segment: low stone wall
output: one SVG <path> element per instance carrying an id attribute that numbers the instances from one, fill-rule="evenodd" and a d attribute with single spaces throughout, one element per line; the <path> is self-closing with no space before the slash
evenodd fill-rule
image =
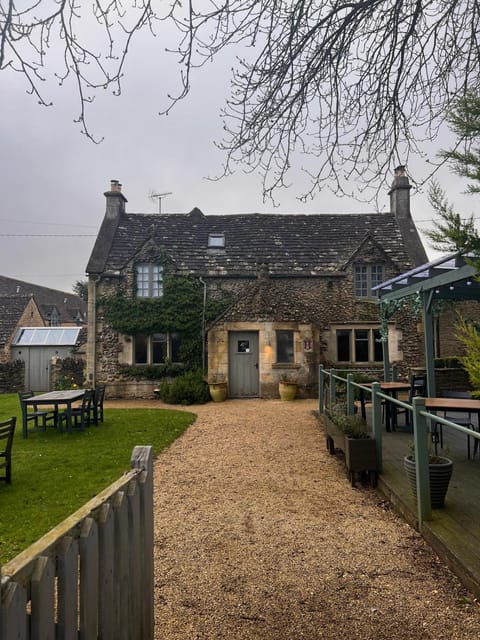
<path id="1" fill-rule="evenodd" d="M 455 391 L 466 391 L 472 389 L 467 372 L 464 368 L 435 368 L 435 377 L 436 391 L 437 395 L 448 392 Z"/>
<path id="2" fill-rule="evenodd" d="M 84 360 L 75 358 L 53 358 L 51 364 L 51 369 L 50 373 L 51 379 L 51 389 L 70 388 L 74 385 L 78 387 L 84 387 L 84 378 L 85 364 Z"/>
<path id="3" fill-rule="evenodd" d="M 133 380 L 129 381 L 120 381 L 114 382 L 110 381 L 106 382 L 106 390 L 105 397 L 108 399 L 123 398 L 133 398 L 152 399 L 158 397 L 153 391 L 160 386 L 160 381 L 142 380 Z"/>
<path id="4" fill-rule="evenodd" d="M 17 360 L 12 362 L 0 364 L 0 393 L 14 393 L 24 390 L 25 380 L 25 364 L 22 360 Z"/>

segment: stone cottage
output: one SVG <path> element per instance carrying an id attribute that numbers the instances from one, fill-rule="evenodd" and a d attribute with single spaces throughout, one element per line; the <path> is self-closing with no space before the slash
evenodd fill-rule
<path id="1" fill-rule="evenodd" d="M 303 396 L 314 394 L 319 363 L 340 368 L 382 368 L 382 353 L 378 304 L 370 288 L 428 260 L 410 213 L 410 184 L 403 167 L 398 167 L 390 187 L 390 212 L 365 214 L 261 214 L 205 215 L 197 208 L 186 214 L 136 214 L 126 212 L 127 200 L 116 180 L 106 193 L 106 212 L 88 264 L 89 292 L 87 371 L 90 384 L 107 383 L 112 396 L 148 395 L 154 387 L 137 383 L 131 369 L 178 362 L 182 333 L 160 325 L 142 333 L 117 331 L 105 315 L 102 300 L 116 294 L 131 299 L 160 299 L 170 279 L 186 275 L 201 285 L 206 302 L 227 291 L 230 297 L 228 306 L 216 317 L 199 325 L 198 340 L 204 339 L 204 362 L 210 374 L 219 374 L 227 380 L 229 397 L 278 397 L 278 380 L 287 375 L 296 378 Z M 409 319 L 399 324 L 392 320 L 389 326 L 389 351 L 391 360 L 407 365 L 406 356 L 415 363 L 420 342 L 415 320 Z"/>

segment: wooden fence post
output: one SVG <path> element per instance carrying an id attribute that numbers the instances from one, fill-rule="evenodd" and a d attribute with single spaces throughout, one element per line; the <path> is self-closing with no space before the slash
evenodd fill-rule
<path id="1" fill-rule="evenodd" d="M 415 397 L 412 402 L 413 406 L 414 446 L 415 454 L 416 479 L 417 487 L 417 497 L 418 523 L 420 532 L 422 531 L 423 521 L 431 519 L 431 508 L 430 493 L 429 470 L 428 435 L 428 425 L 426 417 L 421 415 L 421 411 L 425 412 L 425 399 L 420 397 Z"/>
<path id="2" fill-rule="evenodd" d="M 375 439 L 376 447 L 377 471 L 379 475 L 382 471 L 383 465 L 382 434 L 382 427 L 381 404 L 382 401 L 379 395 L 380 390 L 380 383 L 376 382 L 372 382 L 372 425 L 373 435 Z"/>
<path id="3" fill-rule="evenodd" d="M 132 468 L 144 470 L 139 480 L 140 496 L 140 520 L 143 524 L 141 535 L 143 540 L 140 546 L 142 552 L 141 559 L 142 601 L 142 633 L 140 637 L 144 640 L 153 640 L 154 634 L 154 556 L 153 552 L 154 534 L 153 507 L 153 454 L 151 446 L 136 446 L 133 451 L 131 461 Z"/>
<path id="4" fill-rule="evenodd" d="M 347 375 L 347 415 L 354 415 L 354 387 L 352 383 L 353 381 L 353 374 L 349 373 Z"/>
<path id="5" fill-rule="evenodd" d="M 324 395 L 325 375 L 324 367 L 321 363 L 319 366 L 319 375 L 318 377 L 319 381 L 318 394 L 319 410 L 319 414 L 323 414 L 325 409 Z"/>

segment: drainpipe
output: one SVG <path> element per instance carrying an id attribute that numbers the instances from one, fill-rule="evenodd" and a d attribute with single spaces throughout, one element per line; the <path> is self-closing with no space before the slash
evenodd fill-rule
<path id="1" fill-rule="evenodd" d="M 96 345 L 97 333 L 96 310 L 96 281 L 95 276 L 90 276 L 88 284 L 88 319 L 87 342 L 87 371 L 88 381 L 91 387 L 95 389 L 96 381 Z"/>
<path id="2" fill-rule="evenodd" d="M 200 277 L 199 280 L 203 287 L 203 298 L 202 321 L 202 372 L 204 376 L 206 372 L 206 365 L 205 358 L 206 360 L 205 345 L 205 327 L 206 305 L 207 283 Z"/>

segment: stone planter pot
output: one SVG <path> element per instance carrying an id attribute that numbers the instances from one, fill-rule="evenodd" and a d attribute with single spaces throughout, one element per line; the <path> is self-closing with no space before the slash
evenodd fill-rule
<path id="1" fill-rule="evenodd" d="M 290 401 L 294 400 L 297 391 L 297 387 L 296 383 L 283 382 L 279 382 L 279 391 L 280 399 L 284 401 Z"/>
<path id="2" fill-rule="evenodd" d="M 347 435 L 345 438 L 345 460 L 351 484 L 355 485 L 355 477 L 357 473 L 364 474 L 368 474 L 371 485 L 375 487 L 377 480 L 377 471 L 376 444 L 374 438 L 352 438 Z"/>
<path id="3" fill-rule="evenodd" d="M 443 508 L 445 499 L 453 469 L 452 460 L 444 457 L 438 457 L 439 463 L 429 463 L 429 474 L 431 501 L 431 508 Z M 409 456 L 404 456 L 404 466 L 411 489 L 416 500 L 417 493 L 415 461 Z"/>
<path id="4" fill-rule="evenodd" d="M 209 383 L 209 390 L 211 397 L 214 402 L 221 402 L 226 400 L 227 396 L 227 382 L 222 382 L 220 383 Z"/>

